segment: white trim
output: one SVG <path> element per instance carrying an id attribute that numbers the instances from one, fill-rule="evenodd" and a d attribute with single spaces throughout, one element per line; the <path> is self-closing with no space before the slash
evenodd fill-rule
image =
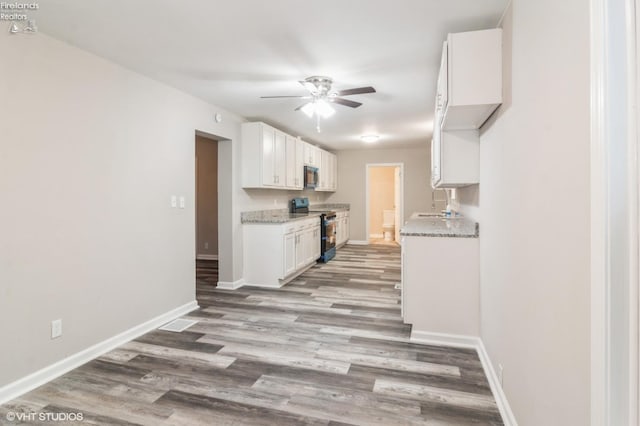
<path id="1" fill-rule="evenodd" d="M 218 255 L 206 254 L 200 254 L 196 255 L 196 260 L 218 260 Z"/>
<path id="2" fill-rule="evenodd" d="M 217 288 L 222 289 L 230 290 L 234 290 L 242 287 L 247 284 L 245 282 L 243 278 L 240 279 L 233 282 L 219 281 L 217 283 Z"/>
<path id="3" fill-rule="evenodd" d="M 0 405 L 20 396 L 80 366 L 132 340 L 198 308 L 198 302 L 194 300 L 116 335 L 70 356 L 0 388 Z"/>
<path id="4" fill-rule="evenodd" d="M 460 335 L 441 333 L 428 332 L 416 330 L 412 330 L 410 340 L 413 343 L 441 346 L 465 348 L 470 348 L 477 349 L 479 338 L 474 336 Z"/>
<path id="5" fill-rule="evenodd" d="M 503 420 L 506 426 L 517 426 L 517 422 L 513 412 L 509 404 L 505 393 L 500 383 L 500 381 L 493 367 L 491 360 L 481 339 L 478 338 L 476 350 L 482 364 L 485 374 L 487 378 L 493 395 Z"/>
<path id="6" fill-rule="evenodd" d="M 250 283 L 246 282 L 245 281 L 244 286 L 249 286 L 253 287 L 264 288 L 277 289 L 283 287 L 288 281 L 284 282 L 279 282 L 278 284 L 274 284 L 254 283 Z"/>
<path id="7" fill-rule="evenodd" d="M 606 69 L 604 61 L 605 0 L 591 0 L 590 8 L 591 26 L 590 64 L 591 98 L 590 112 L 591 120 L 590 168 L 591 174 L 590 194 L 591 204 L 590 208 L 591 216 L 590 232 L 591 236 L 591 268 L 590 272 L 591 278 L 591 331 L 590 335 L 591 347 L 591 359 L 590 376 L 591 390 L 590 401 L 592 425 L 608 425 L 610 401 L 608 379 L 610 368 L 610 361 L 606 350 L 608 337 L 608 296 L 606 243 L 607 238 L 606 215 L 607 198 L 606 189 L 606 158 L 604 144 L 604 130 L 605 124 L 604 103 Z"/>
<path id="8" fill-rule="evenodd" d="M 638 280 L 639 257 L 638 248 L 638 200 L 640 196 L 638 178 L 637 99 L 636 0 L 591 0 L 591 47 L 591 152 L 590 175 L 591 293 L 591 366 L 590 373 L 591 395 L 591 425 L 638 425 L 638 362 Z"/>
<path id="9" fill-rule="evenodd" d="M 345 243 L 348 245 L 369 245 L 369 241 L 365 240 L 349 240 Z"/>
<path id="10" fill-rule="evenodd" d="M 495 400 L 505 426 L 517 426 L 517 422 L 506 397 L 492 363 L 481 339 L 475 336 L 449 334 L 443 333 L 436 333 L 412 330 L 410 339 L 410 343 L 475 349 L 477 353 L 490 386 L 492 394 Z"/>

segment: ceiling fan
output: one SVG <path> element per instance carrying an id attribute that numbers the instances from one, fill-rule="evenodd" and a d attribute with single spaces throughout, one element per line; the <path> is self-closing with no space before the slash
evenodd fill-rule
<path id="1" fill-rule="evenodd" d="M 333 115 L 336 111 L 331 107 L 330 103 L 334 103 L 353 108 L 360 107 L 362 103 L 346 99 L 341 97 L 359 94 L 374 93 L 377 91 L 371 86 L 336 91 L 332 92 L 331 87 L 333 80 L 325 76 L 312 76 L 298 82 L 309 91 L 308 95 L 297 96 L 295 95 L 271 96 L 263 96 L 260 98 L 295 98 L 309 100 L 294 110 L 296 111 L 301 110 L 312 119 L 315 113 L 317 125 L 317 131 L 320 132 L 320 118 L 327 118 Z"/>

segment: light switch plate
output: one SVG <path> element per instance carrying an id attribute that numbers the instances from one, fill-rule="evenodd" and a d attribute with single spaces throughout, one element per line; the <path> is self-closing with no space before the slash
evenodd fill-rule
<path id="1" fill-rule="evenodd" d="M 183 209 L 184 209 L 186 204 L 185 199 L 185 197 L 184 196 L 180 196 L 179 203 L 180 208 Z"/>
<path id="2" fill-rule="evenodd" d="M 172 208 L 176 208 L 177 206 L 177 196 L 173 195 L 171 197 L 171 206 Z"/>

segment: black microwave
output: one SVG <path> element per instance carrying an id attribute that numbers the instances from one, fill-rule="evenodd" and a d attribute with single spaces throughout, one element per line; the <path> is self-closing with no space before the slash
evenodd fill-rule
<path id="1" fill-rule="evenodd" d="M 304 166 L 304 188 L 309 189 L 315 189 L 318 184 L 318 168 L 310 166 Z"/>

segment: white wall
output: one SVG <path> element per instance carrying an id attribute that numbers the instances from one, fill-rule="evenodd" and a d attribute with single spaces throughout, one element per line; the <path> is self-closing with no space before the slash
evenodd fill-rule
<path id="1" fill-rule="evenodd" d="M 0 120 L 3 129 L 0 140 L 0 330 L 3 348 L 0 353 L 0 387 L 10 382 L 195 299 L 194 270 L 194 140 L 196 128 L 224 139 L 237 139 L 240 119 L 211 105 L 41 34 L 25 37 L 1 33 L 0 44 L 3 58 L 0 62 Z M 224 242 L 230 248 L 233 227 L 239 228 L 239 215 L 226 210 L 228 233 Z M 63 321 L 63 337 L 50 340 L 50 322 L 60 317 Z M 170 195 L 186 196 L 186 209 L 170 209 Z M 224 115 L 224 123 L 216 124 L 211 118 L 216 111 Z M 227 253 L 224 261 L 230 265 L 241 260 Z M 230 173 L 223 181 L 231 181 Z"/>
<path id="2" fill-rule="evenodd" d="M 480 219 L 481 335 L 494 365 L 501 364 L 504 368 L 504 390 L 520 425 L 589 425 L 590 294 L 589 173 L 589 2 L 574 0 L 560 2 L 549 0 L 530 1 L 512 0 L 512 11 L 505 17 L 505 104 L 481 135 L 481 174 L 479 187 L 462 190 L 459 197 L 467 203 L 465 208 Z"/>
<path id="3" fill-rule="evenodd" d="M 353 150 L 337 151 L 338 165 L 338 189 L 327 201 L 332 202 L 343 202 L 351 204 L 350 217 L 350 239 L 360 241 L 367 240 L 366 229 L 366 165 L 377 163 L 404 163 L 404 216 L 403 223 L 414 211 L 431 211 L 431 188 L 429 182 L 430 160 L 429 149 L 425 141 L 425 147 L 415 148 Z M 436 207 L 441 209 L 441 204 Z"/>
<path id="4" fill-rule="evenodd" d="M 0 76 L 0 122 L 4 130 L 0 139 L 0 236 L 0 332 L 5 350 L 0 351 L 0 387 L 195 299 L 195 131 L 218 140 L 219 255 L 220 281 L 234 282 L 243 278 L 241 211 L 286 207 L 289 199 L 303 194 L 320 203 L 330 196 L 306 191 L 247 191 L 241 188 L 239 134 L 243 118 L 40 33 L 31 37 L 15 36 L 0 34 Z M 62 318 L 64 335 L 57 340 L 50 340 L 50 322 Z M 186 209 L 170 209 L 170 195 L 186 196 Z M 214 113 L 222 113 L 223 123 L 213 121 Z"/>

